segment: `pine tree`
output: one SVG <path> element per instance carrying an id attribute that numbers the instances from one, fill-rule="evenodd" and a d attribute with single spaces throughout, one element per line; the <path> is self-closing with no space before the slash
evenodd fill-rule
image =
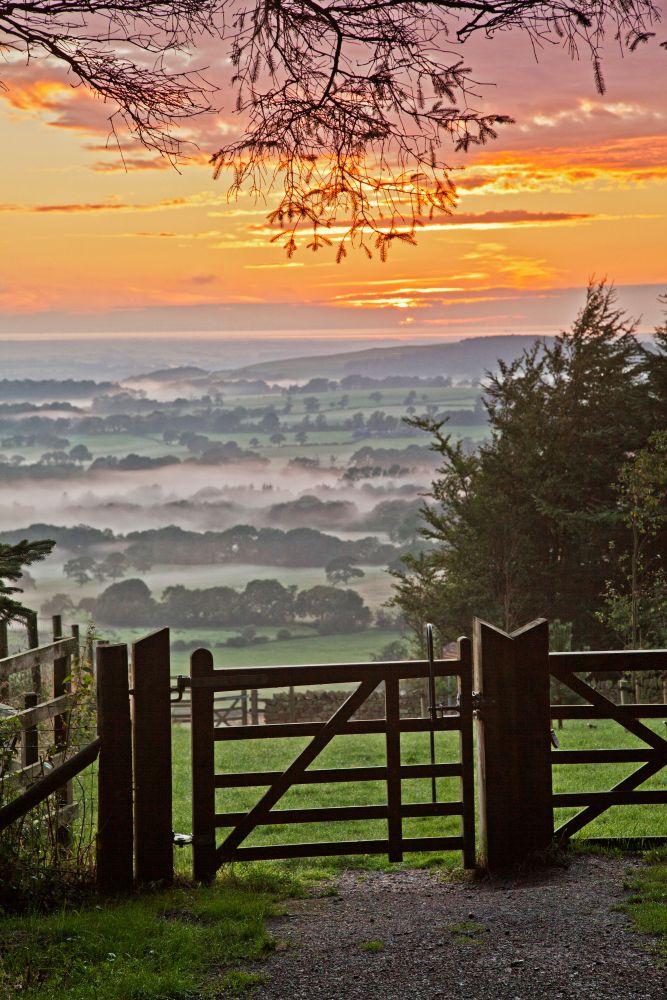
<path id="1" fill-rule="evenodd" d="M 609 546 L 624 530 L 613 485 L 628 454 L 641 448 L 656 425 L 658 402 L 646 403 L 646 352 L 635 336 L 635 325 L 616 307 L 614 290 L 602 282 L 589 286 L 585 303 L 571 330 L 560 334 L 552 344 L 540 343 L 511 364 L 500 363 L 498 373 L 490 377 L 483 396 L 491 427 L 491 440 L 470 457 L 444 433 L 443 425 L 421 420 L 412 423 L 434 434 L 434 447 L 444 459 L 430 494 L 433 504 L 424 509 L 424 536 L 437 544 L 435 552 L 407 561 L 406 571 L 400 574 L 395 602 L 409 619 L 417 613 L 421 591 L 429 597 L 422 611 L 437 623 L 445 640 L 469 631 L 473 615 L 485 617 L 509 630 L 540 614 L 573 624 L 574 644 L 597 644 L 606 634 L 596 614 L 607 580 L 618 571 L 609 558 Z"/>
<path id="2" fill-rule="evenodd" d="M 44 559 L 53 549 L 55 542 L 49 540 L 31 541 L 24 540 L 14 545 L 0 544 L 0 623 L 15 620 L 25 620 L 30 611 L 12 596 L 21 592 L 21 588 L 10 585 L 19 581 L 23 573 L 24 568 Z"/>

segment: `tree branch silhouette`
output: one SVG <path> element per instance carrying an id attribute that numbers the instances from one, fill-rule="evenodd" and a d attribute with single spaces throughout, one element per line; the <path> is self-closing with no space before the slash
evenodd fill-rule
<path id="1" fill-rule="evenodd" d="M 228 174 L 230 196 L 244 190 L 255 196 L 278 195 L 267 221 L 291 257 L 304 233 L 312 250 L 336 243 L 339 261 L 351 245 L 384 258 L 393 241 L 414 243 L 418 226 L 435 214 L 450 213 L 455 205 L 455 190 L 446 151 L 463 152 L 494 139 L 500 126 L 512 123 L 510 115 L 479 110 L 481 83 L 464 59 L 466 41 L 479 34 L 489 38 L 511 30 L 528 38 L 536 53 L 548 45 L 559 45 L 570 58 L 588 55 L 597 91 L 604 92 L 601 52 L 608 36 L 630 52 L 651 40 L 661 11 L 649 0 L 343 0 L 189 0 L 119 2 L 47 0 L 7 3 L 0 2 L 0 46 L 30 57 L 42 52 L 67 66 L 74 78 L 112 104 L 111 126 L 118 117 L 147 146 L 174 157 L 182 151 L 177 127 L 193 116 L 211 111 L 215 88 L 204 70 L 178 71 L 179 59 L 192 53 L 203 38 L 217 40 L 232 71 L 231 87 L 240 128 L 211 157 L 215 177 Z"/>

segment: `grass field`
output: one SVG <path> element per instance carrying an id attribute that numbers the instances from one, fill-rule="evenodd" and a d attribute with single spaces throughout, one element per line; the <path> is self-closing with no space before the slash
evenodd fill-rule
<path id="1" fill-rule="evenodd" d="M 128 570 L 127 577 L 140 577 L 146 584 L 155 598 L 159 600 L 166 587 L 182 585 L 192 589 L 226 586 L 242 589 L 253 579 L 278 579 L 284 587 L 296 585 L 299 590 L 328 583 L 324 567 L 286 567 L 270 565 L 234 563 L 199 565 L 161 565 L 146 571 Z M 38 583 L 35 590 L 26 590 L 29 599 L 35 598 L 34 604 L 43 603 L 57 593 L 68 593 L 76 604 L 85 597 L 97 597 L 112 581 L 101 582 L 92 579 L 82 585 L 64 576 L 61 564 L 54 557 L 37 566 L 33 574 Z M 361 565 L 365 577 L 352 580 L 349 586 L 359 592 L 369 607 L 376 609 L 391 595 L 393 580 L 384 565 Z"/>
<path id="2" fill-rule="evenodd" d="M 220 648 L 218 644 L 239 633 L 239 629 L 171 629 L 171 643 L 180 640 L 213 650 L 216 667 L 239 667 L 308 664 L 323 664 L 341 662 L 367 662 L 386 645 L 400 638 L 399 631 L 372 629 L 362 632 L 320 635 L 307 626 L 294 625 L 289 628 L 294 638 L 239 648 L 226 647 Z M 105 630 L 105 637 L 114 641 L 130 643 L 148 633 L 150 629 L 119 629 Z M 172 675 L 189 673 L 190 651 L 172 651 L 171 662 Z M 273 637 L 278 630 L 274 627 L 258 628 L 256 633 Z"/>
<path id="3" fill-rule="evenodd" d="M 0 1000 L 106 1000 L 200 1000 L 249 995 L 264 977 L 242 967 L 282 945 L 267 932 L 266 919 L 278 912 L 277 901 L 331 877 L 344 868 L 389 869 L 384 857 L 306 859 L 225 866 L 212 886 L 193 888 L 186 884 L 126 901 L 93 900 L 85 905 L 65 907 L 49 915 L 0 916 Z M 642 935 L 645 948 L 664 955 L 667 941 L 667 909 L 664 902 L 667 883 L 667 855 L 664 851 L 651 854 L 652 866 L 635 871 L 630 888 L 633 894 L 624 907 Z M 216 760 L 219 772 L 284 767 L 304 743 L 302 739 L 217 743 Z M 385 822 L 371 821 L 362 823 L 310 824 L 301 828 L 271 825 L 247 842 L 281 843 L 385 836 Z M 380 781 L 329 786 L 301 786 L 289 791 L 279 807 L 384 803 L 386 788 Z M 667 835 L 667 814 L 658 807 L 624 807 L 603 817 L 584 832 L 618 836 Z M 351 766 L 384 762 L 384 741 L 382 736 L 337 737 L 314 766 Z M 174 829 L 190 831 L 190 764 L 188 727 L 174 727 Z M 634 745 L 635 740 L 609 721 L 590 730 L 585 722 L 567 722 L 560 734 L 563 748 Z M 555 789 L 606 788 L 630 769 L 632 765 L 555 768 Z M 407 856 L 399 868 L 414 865 L 438 866 L 447 879 L 462 862 L 456 852 Z M 457 833 L 458 818 L 411 820 L 404 823 L 405 834 L 431 835 Z M 217 810 L 246 810 L 261 793 L 261 789 L 219 791 Z M 401 743 L 404 763 L 428 760 L 427 734 L 404 734 Z M 438 734 L 438 760 L 455 760 L 458 755 L 456 734 Z M 404 801 L 429 801 L 428 781 L 404 781 Z M 437 791 L 441 800 L 458 798 L 457 781 L 440 778 Z M 190 871 L 190 848 L 177 851 L 177 866 L 184 876 Z M 369 951 L 381 950 L 378 941 L 359 943 Z"/>
<path id="4" fill-rule="evenodd" d="M 216 768 L 218 772 L 280 769 L 287 765 L 308 741 L 297 738 L 216 743 Z M 259 830 L 247 841 L 247 845 L 382 838 L 386 836 L 386 821 L 364 821 L 330 824 L 307 824 L 300 827 L 272 825 Z M 662 806 L 615 806 L 584 829 L 576 838 L 667 836 L 667 811 Z M 386 785 L 380 782 L 295 786 L 280 802 L 278 808 L 381 804 L 386 801 Z M 563 765 L 554 767 L 554 792 L 607 790 L 638 766 L 633 764 Z M 384 736 L 378 735 L 336 737 L 313 767 L 341 767 L 381 765 L 385 762 Z M 585 721 L 567 721 L 559 734 L 562 750 L 642 746 L 638 740 L 612 721 L 601 721 L 591 730 Z M 189 727 L 178 727 L 173 729 L 174 793 L 174 825 L 178 831 L 190 831 L 190 766 Z M 406 819 L 403 826 L 405 836 L 459 835 L 459 817 Z M 217 790 L 216 810 L 220 812 L 248 810 L 262 793 L 262 788 Z M 405 733 L 401 741 L 402 763 L 428 763 L 428 734 Z M 450 762 L 458 760 L 458 736 L 454 733 L 441 733 L 436 736 L 437 761 Z M 430 801 L 430 780 L 413 778 L 402 783 L 404 802 Z M 350 864 L 344 859 L 285 861 L 289 869 L 335 871 Z M 406 856 L 405 864 L 440 864 L 450 868 L 461 865 L 460 853 Z M 438 801 L 458 801 L 458 779 L 438 779 Z M 386 867 L 387 861 L 381 857 L 354 859 L 355 866 Z M 644 788 L 665 788 L 665 772 L 645 783 Z M 177 862 L 185 871 L 189 865 L 189 849 L 178 852 Z M 556 827 L 579 810 L 557 810 Z M 646 723 L 657 731 L 665 728 L 660 719 Z M 224 831 L 218 831 L 219 843 Z"/>

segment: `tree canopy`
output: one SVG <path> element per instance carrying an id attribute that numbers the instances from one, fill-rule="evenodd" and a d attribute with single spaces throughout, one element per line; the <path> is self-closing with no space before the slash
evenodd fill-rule
<path id="1" fill-rule="evenodd" d="M 615 484 L 633 482 L 622 471 L 629 458 L 647 446 L 660 423 L 666 401 L 653 374 L 665 367 L 664 345 L 656 341 L 654 352 L 646 349 L 635 335 L 635 325 L 616 307 L 613 289 L 601 283 L 589 286 L 585 304 L 570 331 L 560 334 L 552 344 L 538 344 L 513 364 L 500 364 L 498 373 L 489 378 L 484 397 L 492 433 L 491 439 L 471 455 L 449 437 L 444 424 L 423 419 L 412 421 L 434 436 L 433 446 L 443 460 L 423 511 L 423 534 L 437 545 L 432 552 L 406 560 L 408 570 L 399 572 L 396 600 L 417 636 L 425 619 L 435 621 L 447 641 L 469 630 L 472 616 L 484 617 L 510 630 L 539 615 L 572 623 L 575 646 L 619 640 L 604 628 L 598 612 L 610 587 L 612 594 L 625 591 L 628 571 L 621 554 L 628 552 L 628 490 L 623 494 Z M 666 541 L 664 530 L 643 535 L 642 564 L 654 567 Z M 659 453 L 650 452 L 652 482 L 662 482 L 654 468 Z M 648 457 L 640 469 L 649 468 Z"/>
<path id="2" fill-rule="evenodd" d="M 275 187 L 280 197 L 269 218 L 290 255 L 301 232 L 310 232 L 312 250 L 332 241 L 325 231 L 336 224 L 339 259 L 349 241 L 384 256 L 393 240 L 414 242 L 418 222 L 430 215 L 451 212 L 456 201 L 447 150 L 464 151 L 495 137 L 498 126 L 511 122 L 511 108 L 490 113 L 480 107 L 481 82 L 467 63 L 466 43 L 477 34 L 489 38 L 511 30 L 528 38 L 535 51 L 548 44 L 560 45 L 570 57 L 589 56 L 597 90 L 604 91 L 601 55 L 606 36 L 630 51 L 653 38 L 660 11 L 651 0 L 522 0 L 255 0 L 245 4 L 237 0 L 16 0 L 0 2 L 0 46 L 14 58 L 46 56 L 66 67 L 75 85 L 84 85 L 109 103 L 111 127 L 125 126 L 146 145 L 176 157 L 184 139 L 177 128 L 194 116 L 219 108 L 220 94 L 229 95 L 239 123 L 221 149 L 211 151 L 216 174 L 229 170 L 231 193 L 244 189 L 263 195 Z M 217 66 L 231 67 L 230 79 L 220 79 L 197 64 L 211 57 Z"/>
<path id="3" fill-rule="evenodd" d="M 18 619 L 23 621 L 31 611 L 15 599 L 15 595 L 21 592 L 21 587 L 11 585 L 20 581 L 26 567 L 44 559 L 52 550 L 55 544 L 52 540 L 32 541 L 23 540 L 15 544 L 0 544 L 0 623 Z"/>

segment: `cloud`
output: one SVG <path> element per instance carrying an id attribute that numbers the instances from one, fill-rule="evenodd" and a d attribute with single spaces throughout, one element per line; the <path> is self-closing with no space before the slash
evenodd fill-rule
<path id="1" fill-rule="evenodd" d="M 217 282 L 219 279 L 219 275 L 215 274 L 201 274 L 197 275 L 194 275 L 189 279 L 191 284 L 198 286 L 205 286 Z"/>
<path id="2" fill-rule="evenodd" d="M 651 183 L 664 183 L 667 179 L 667 135 L 649 135 L 638 138 L 610 140 L 586 145 L 543 147 L 523 151 L 513 150 L 494 156 L 493 163 L 481 158 L 469 169 L 456 174 L 457 189 L 460 195 L 487 195 L 564 193 L 577 188 L 589 189 L 594 186 L 603 190 L 627 189 Z"/>
<path id="3" fill-rule="evenodd" d="M 287 261 L 289 262 L 266 264 L 244 265 L 244 270 L 280 270 L 290 268 L 301 268 L 305 266 L 303 262 Z"/>
<path id="4" fill-rule="evenodd" d="M 596 216 L 590 213 L 552 212 L 545 212 L 522 210 L 490 210 L 482 213 L 461 212 L 455 211 L 450 215 L 446 214 L 416 220 L 417 236 L 429 232 L 437 232 L 453 228 L 464 230 L 498 230 L 518 227 L 527 228 L 571 225 L 596 220 Z M 351 224 L 351 220 L 338 220 L 336 224 L 323 230 L 330 239 L 345 235 Z M 265 222 L 247 225 L 247 231 L 271 235 L 282 227 Z M 406 231 L 412 227 L 406 221 L 395 224 L 398 229 Z M 391 229 L 388 221 L 384 228 Z"/>
<path id="5" fill-rule="evenodd" d="M 78 214 L 131 212 L 152 212 L 165 210 L 186 208 L 200 203 L 200 198 L 171 198 L 152 203 L 128 203 L 120 201 L 40 204 L 0 203 L 0 213 L 39 214 Z M 158 235 L 173 235 L 168 233 Z"/>
<path id="6" fill-rule="evenodd" d="M 128 173 L 136 171 L 151 171 L 156 170 L 160 171 L 173 169 L 173 165 L 166 157 L 156 156 L 152 157 L 125 156 L 106 161 L 95 161 L 90 168 L 97 173 Z"/>

